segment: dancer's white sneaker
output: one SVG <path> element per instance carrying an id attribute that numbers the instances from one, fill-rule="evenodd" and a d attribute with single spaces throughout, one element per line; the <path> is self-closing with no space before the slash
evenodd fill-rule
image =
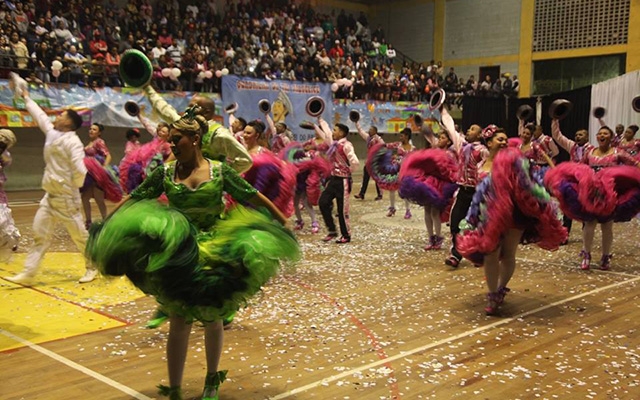
<path id="1" fill-rule="evenodd" d="M 87 283 L 93 281 L 96 277 L 98 272 L 97 269 L 91 268 L 92 269 L 87 269 L 85 275 L 79 279 L 78 283 Z"/>
<path id="2" fill-rule="evenodd" d="M 29 285 L 33 282 L 34 277 L 35 276 L 26 272 L 21 272 L 16 275 L 11 277 L 7 277 L 6 279 L 12 282 L 20 284 Z"/>

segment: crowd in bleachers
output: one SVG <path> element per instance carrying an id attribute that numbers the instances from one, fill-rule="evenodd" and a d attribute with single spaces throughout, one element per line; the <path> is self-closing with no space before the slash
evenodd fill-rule
<path id="1" fill-rule="evenodd" d="M 427 101 L 433 92 L 441 87 L 448 92 L 450 101 L 459 103 L 462 95 L 509 95 L 517 93 L 516 80 L 504 75 L 503 80 L 475 82 L 473 75 L 466 82 L 457 76 L 452 67 L 445 75 L 442 63 L 433 61 L 426 65 L 414 62 L 401 55 L 387 39 L 381 26 L 372 29 L 365 14 L 361 12 L 356 16 L 343 10 L 330 15 L 318 13 L 311 6 L 278 1 L 252 0 L 229 2 L 220 10 L 216 1 L 128 0 L 125 6 L 117 6 L 114 0 L 98 1 L 9 0 L 0 2 L 0 75 L 14 69 L 33 83 L 61 82 L 92 86 L 121 86 L 118 67 L 122 53 L 131 48 L 145 52 L 154 67 L 153 83 L 159 90 L 220 91 L 220 78 L 225 73 L 271 80 L 278 79 L 311 82 L 350 82 L 333 86 L 336 98 L 370 99 L 386 101 Z"/>

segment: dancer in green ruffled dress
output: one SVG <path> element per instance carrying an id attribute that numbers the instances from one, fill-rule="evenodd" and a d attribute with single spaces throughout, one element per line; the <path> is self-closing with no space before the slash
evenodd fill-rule
<path id="1" fill-rule="evenodd" d="M 245 181 L 227 164 L 205 158 L 202 154 L 202 137 L 206 140 L 207 124 L 203 117 L 194 115 L 194 109 L 189 109 L 184 117 L 171 125 L 170 142 L 176 161 L 156 169 L 131 195 L 129 199 L 103 223 L 92 228 L 86 252 L 104 275 L 126 275 L 141 290 L 156 297 L 161 306 L 170 316 L 170 327 L 167 348 L 167 357 L 170 386 L 161 386 L 161 393 L 173 399 L 181 399 L 181 386 L 192 321 L 197 320 L 204 324 L 207 371 L 203 399 L 218 399 L 218 386 L 225 379 L 226 371 L 217 371 L 222 348 L 223 329 L 221 320 L 244 304 L 279 270 L 281 260 L 296 260 L 299 256 L 299 246 L 293 234 L 283 227 L 287 219 L 274 205 Z M 224 215 L 223 190 L 241 203 L 251 204 L 256 210 L 239 207 Z M 163 192 L 169 200 L 168 207 L 155 201 Z"/>

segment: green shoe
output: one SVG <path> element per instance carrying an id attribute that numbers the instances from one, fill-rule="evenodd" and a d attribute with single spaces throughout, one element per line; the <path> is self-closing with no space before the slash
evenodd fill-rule
<path id="1" fill-rule="evenodd" d="M 225 381 L 228 370 L 220 371 L 214 373 L 208 373 L 205 379 L 205 384 L 203 394 L 201 400 L 219 400 L 219 386 Z"/>
<path id="2" fill-rule="evenodd" d="M 156 311 L 153 318 L 146 324 L 146 328 L 151 329 L 155 329 L 157 328 L 166 321 L 168 320 L 169 316 L 165 313 L 163 309 L 159 307 Z"/>
<path id="3" fill-rule="evenodd" d="M 224 318 L 223 319 L 223 326 L 226 326 L 232 323 L 235 317 L 236 313 L 235 311 Z"/>
<path id="4" fill-rule="evenodd" d="M 170 400 L 183 400 L 182 394 L 180 386 L 171 387 L 162 385 L 158 385 L 157 387 L 159 390 L 159 394 L 163 396 L 168 396 Z"/>

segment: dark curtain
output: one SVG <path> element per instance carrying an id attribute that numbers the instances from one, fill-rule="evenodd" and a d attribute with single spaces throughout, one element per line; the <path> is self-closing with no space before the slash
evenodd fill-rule
<path id="1" fill-rule="evenodd" d="M 465 96 L 463 99 L 462 123 L 461 128 L 464 133 L 471 125 L 476 124 L 483 128 L 490 124 L 494 124 L 498 126 L 503 126 L 506 119 L 505 102 L 504 97 L 500 98 L 485 97 Z"/>
<path id="2" fill-rule="evenodd" d="M 525 124 L 530 123 L 535 123 L 536 97 L 532 97 L 528 98 L 512 98 L 508 99 L 508 118 L 504 126 L 503 126 L 506 132 L 508 137 L 518 137 L 518 128 L 519 122 L 516 115 L 517 111 L 520 106 L 527 105 L 531 107 L 534 111 L 534 115 L 532 119 L 528 121 L 525 121 Z"/>
<path id="3" fill-rule="evenodd" d="M 589 123 L 591 116 L 591 86 L 586 87 L 570 91 L 551 94 L 542 98 L 542 118 L 541 123 L 544 133 L 551 136 L 551 118 L 548 112 L 552 102 L 557 99 L 565 99 L 570 101 L 573 105 L 572 109 L 566 117 L 560 121 L 560 128 L 564 136 L 574 140 L 576 130 L 588 129 Z M 562 148 L 559 158 L 560 161 L 568 160 L 569 156 Z"/>
<path id="4" fill-rule="evenodd" d="M 509 137 L 518 137 L 518 121 L 516 115 L 517 109 L 522 105 L 530 105 L 535 111 L 536 107 L 537 97 L 523 98 L 508 98 L 502 97 L 498 98 L 465 96 L 463 99 L 462 128 L 466 131 L 470 125 L 477 124 L 483 127 L 493 124 L 504 128 Z M 551 136 L 551 119 L 547 113 L 552 102 L 557 99 L 567 99 L 574 105 L 571 111 L 560 123 L 562 133 L 569 138 L 573 139 L 576 131 L 580 129 L 587 129 L 591 115 L 591 86 L 565 92 L 556 93 L 541 97 L 542 105 L 542 114 L 541 125 L 545 134 Z M 558 160 L 568 160 L 568 155 L 562 148 Z M 535 118 L 528 122 L 535 123 Z"/>

